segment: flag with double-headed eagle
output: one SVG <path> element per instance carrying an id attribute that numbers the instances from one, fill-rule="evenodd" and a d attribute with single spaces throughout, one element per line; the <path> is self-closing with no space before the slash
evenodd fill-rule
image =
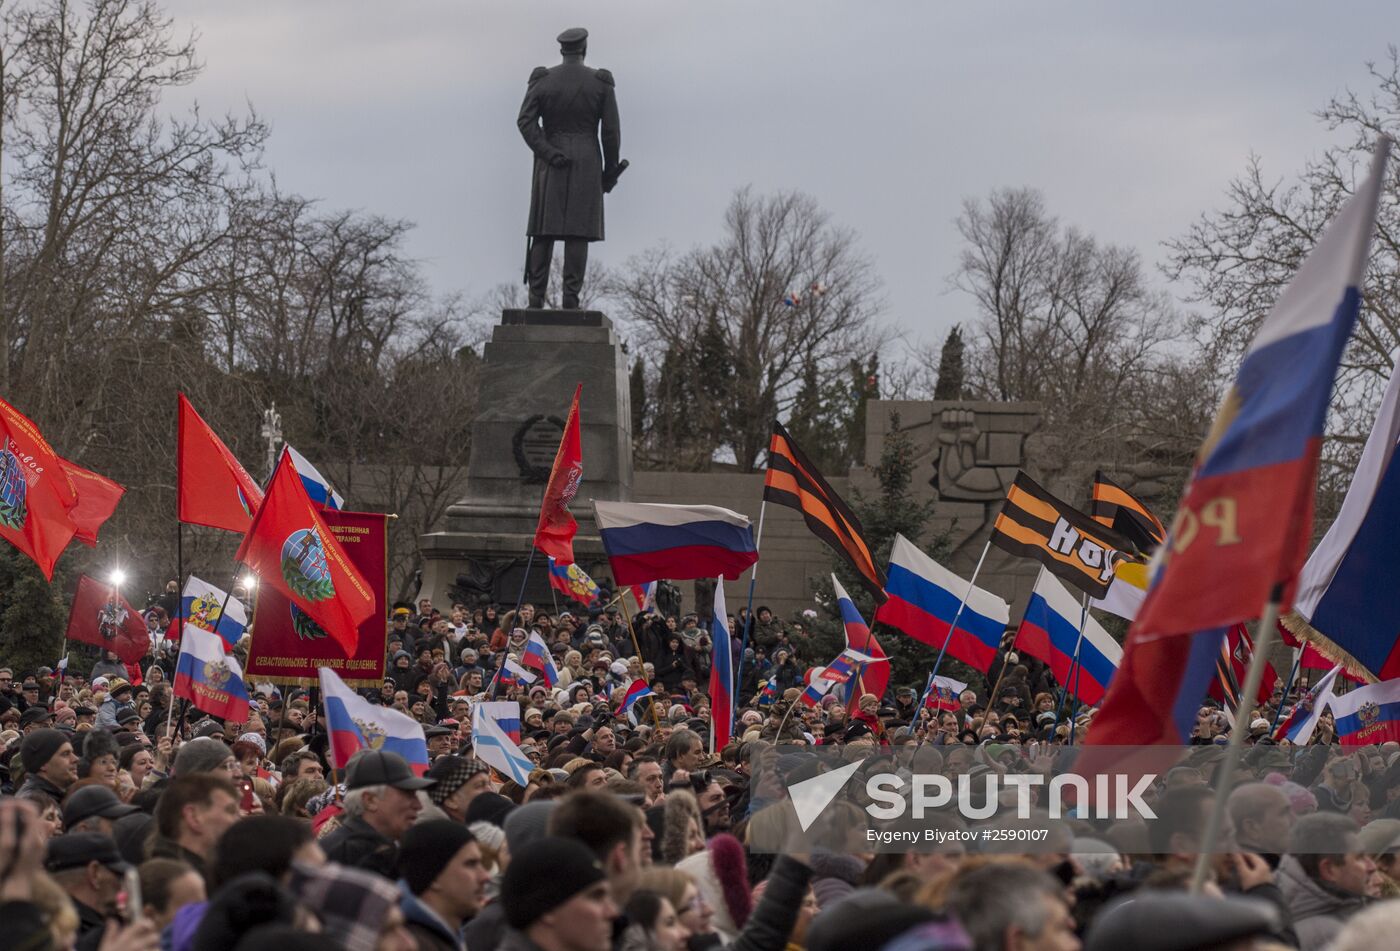
<path id="1" fill-rule="evenodd" d="M 543 498 L 534 541 L 535 547 L 561 564 L 571 564 L 574 560 L 572 543 L 578 527 L 568 508 L 582 480 L 583 470 L 579 413 L 579 407 L 582 385 L 578 383 Z"/>
<path id="2" fill-rule="evenodd" d="M 339 675 L 325 667 L 319 667 L 318 672 L 329 742 L 328 752 L 333 768 L 344 770 L 353 756 L 364 749 L 393 752 L 402 757 L 417 776 L 427 773 L 430 761 L 422 724 L 405 714 L 389 708 L 372 704 L 347 685 Z"/>
<path id="3" fill-rule="evenodd" d="M 350 562 L 316 506 L 310 500 L 293 462 L 285 456 L 277 467 L 266 494 L 235 557 L 248 566 L 261 580 L 291 600 L 293 606 L 333 638 L 349 657 L 356 653 L 360 625 L 375 612 L 375 595 L 358 569 Z"/>
<path id="4" fill-rule="evenodd" d="M 85 643 L 115 652 L 122 661 L 128 663 L 140 662 L 150 650 L 151 644 L 145 620 L 126 600 L 115 586 L 100 582 L 86 575 L 80 575 L 75 593 L 65 634 L 67 640 Z"/>
<path id="5" fill-rule="evenodd" d="M 196 627 L 186 625 L 173 680 L 173 693 L 175 697 L 189 700 L 192 705 L 218 718 L 242 723 L 248 720 L 250 709 L 250 700 L 241 668 L 236 659 L 225 652 L 223 642 L 219 636 Z"/>
<path id="6" fill-rule="evenodd" d="M 588 607 L 600 598 L 600 588 L 577 563 L 559 564 L 551 555 L 548 559 L 548 576 L 551 587 L 573 600 Z"/>

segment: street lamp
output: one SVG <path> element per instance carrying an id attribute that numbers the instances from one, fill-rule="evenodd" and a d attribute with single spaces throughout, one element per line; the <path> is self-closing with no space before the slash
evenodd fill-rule
<path id="1" fill-rule="evenodd" d="M 120 569 L 113 569 L 110 574 L 109 578 L 111 583 L 114 588 L 120 588 L 124 583 L 126 579 L 126 575 L 124 571 Z"/>

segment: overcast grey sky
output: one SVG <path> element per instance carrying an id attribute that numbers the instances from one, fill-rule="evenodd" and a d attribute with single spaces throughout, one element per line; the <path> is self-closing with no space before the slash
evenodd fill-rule
<path id="1" fill-rule="evenodd" d="M 953 222 L 962 200 L 1004 186 L 1037 186 L 1060 218 L 1157 261 L 1161 241 L 1180 233 L 1199 212 L 1221 205 L 1227 180 L 1257 151 L 1272 174 L 1289 176 L 1331 140 L 1311 113 L 1343 88 L 1369 89 L 1364 61 L 1384 59 L 1400 23 L 1394 0 L 1322 5 L 1299 2 L 880 2 L 627 2 L 303 0 L 172 0 L 167 8 L 180 26 L 197 28 L 207 72 L 171 105 L 197 98 L 206 110 L 236 109 L 249 100 L 274 126 L 267 158 L 285 190 L 418 223 L 409 245 L 437 291 L 479 295 L 521 273 L 531 158 L 513 124 L 531 67 L 557 62 L 556 33 L 575 24 L 590 29 L 589 63 L 615 72 L 629 171 L 607 203 L 608 240 L 594 256 L 613 264 L 662 240 L 682 249 L 717 237 L 725 204 L 736 186 L 802 190 L 857 233 L 887 286 L 887 318 L 912 336 L 936 340 L 969 313 L 967 300 L 945 289 L 961 245 Z"/>

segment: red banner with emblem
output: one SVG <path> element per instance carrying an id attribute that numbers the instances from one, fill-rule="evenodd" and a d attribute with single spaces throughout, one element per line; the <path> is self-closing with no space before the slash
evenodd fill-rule
<path id="1" fill-rule="evenodd" d="M 380 686 L 384 675 L 387 622 L 387 516 L 383 514 L 327 510 L 320 513 L 347 558 L 367 582 L 375 601 L 375 612 L 360 625 L 356 649 L 348 658 L 339 644 L 272 586 L 260 585 L 251 627 L 251 642 L 245 679 L 312 686 L 318 682 L 318 667 L 330 668 L 351 686 Z"/>

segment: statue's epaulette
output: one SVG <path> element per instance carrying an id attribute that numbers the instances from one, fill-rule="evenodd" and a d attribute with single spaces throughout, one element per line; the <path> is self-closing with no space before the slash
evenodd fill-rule
<path id="1" fill-rule="evenodd" d="M 606 69 L 600 68 L 595 71 L 596 77 L 601 81 L 611 86 L 615 85 L 615 81 L 611 72 Z"/>
<path id="2" fill-rule="evenodd" d="M 532 84 L 545 77 L 549 71 L 545 66 L 539 66 L 534 69 L 530 75 L 528 82 L 528 84 Z"/>

